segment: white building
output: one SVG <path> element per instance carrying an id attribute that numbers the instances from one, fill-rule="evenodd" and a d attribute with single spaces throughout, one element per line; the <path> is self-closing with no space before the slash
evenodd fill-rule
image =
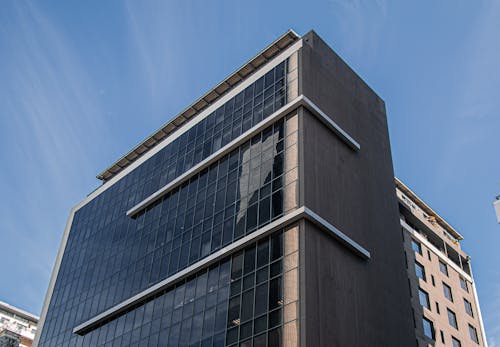
<path id="1" fill-rule="evenodd" d="M 0 301 L 0 347 L 31 347 L 36 333 L 39 317 L 8 304 Z"/>
<path id="2" fill-rule="evenodd" d="M 498 223 L 500 223 L 500 196 L 499 194 L 496 198 L 495 202 L 493 203 L 495 210 L 495 211 L 497 218 Z"/>

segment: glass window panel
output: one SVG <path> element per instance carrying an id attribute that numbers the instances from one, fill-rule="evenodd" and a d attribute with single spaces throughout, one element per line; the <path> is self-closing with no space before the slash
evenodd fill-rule
<path id="1" fill-rule="evenodd" d="M 204 337 L 209 336 L 213 333 L 213 330 L 215 318 L 215 311 L 216 311 L 215 307 L 205 311 L 204 323 L 203 328 L 203 334 L 202 334 Z"/>
<path id="2" fill-rule="evenodd" d="M 450 325 L 455 328 L 458 329 L 458 327 L 457 318 L 455 313 L 449 309 L 447 309 L 448 319 Z"/>
<path id="3" fill-rule="evenodd" d="M 254 291 L 255 290 L 250 290 L 242 294 L 241 305 L 241 318 L 242 322 L 244 322 L 252 318 L 253 316 Z"/>
<path id="4" fill-rule="evenodd" d="M 269 320 L 268 318 L 269 324 L 269 328 L 273 328 L 277 326 L 281 325 L 282 321 L 282 313 L 281 309 L 277 309 L 279 310 L 275 310 L 269 313 Z"/>
<path id="5" fill-rule="evenodd" d="M 269 274 L 269 269 L 268 267 L 264 267 L 257 271 L 256 280 L 256 284 L 259 284 L 263 282 L 268 280 Z"/>
<path id="6" fill-rule="evenodd" d="M 228 323 L 228 327 L 236 326 L 240 325 L 240 299 L 239 297 L 235 297 L 229 300 L 228 317 L 227 321 Z"/>
<path id="7" fill-rule="evenodd" d="M 420 264 L 417 262 L 415 262 L 415 272 L 418 278 L 422 279 L 424 281 L 426 280 L 425 271 L 424 267 Z"/>
<path id="8" fill-rule="evenodd" d="M 269 309 L 271 310 L 275 308 L 279 307 L 283 304 L 282 293 L 282 284 L 281 277 L 278 277 L 270 281 L 269 290 Z"/>
<path id="9" fill-rule="evenodd" d="M 446 264 L 441 261 L 439 261 L 439 265 L 441 273 L 442 273 L 447 276 L 448 276 L 448 268 Z"/>
<path id="10" fill-rule="evenodd" d="M 421 255 L 422 254 L 422 250 L 421 245 L 420 243 L 412 239 L 412 249 L 417 253 Z"/>
<path id="11" fill-rule="evenodd" d="M 267 197 L 260 201 L 259 212 L 259 225 L 261 225 L 265 224 L 269 222 L 271 218 L 270 203 L 270 197 Z"/>
<path id="12" fill-rule="evenodd" d="M 457 338 L 453 337 L 452 338 L 452 346 L 455 347 L 461 347 L 461 343 Z"/>
<path id="13" fill-rule="evenodd" d="M 473 326 L 469 324 L 468 326 L 469 328 L 469 334 L 472 341 L 478 344 L 479 342 L 477 331 Z"/>
<path id="14" fill-rule="evenodd" d="M 255 280 L 255 273 L 251 273 L 243 278 L 243 290 L 249 289 L 250 288 L 254 286 Z"/>
<path id="15" fill-rule="evenodd" d="M 469 292 L 467 281 L 464 278 L 460 277 L 460 282 L 461 288 L 465 290 L 467 292 Z"/>
<path id="16" fill-rule="evenodd" d="M 235 280 L 235 281 L 231 283 L 230 295 L 233 296 L 241 292 L 241 288 L 242 282 L 241 280 Z"/>
<path id="17" fill-rule="evenodd" d="M 255 256 L 256 254 L 255 247 L 250 247 L 252 248 L 248 248 L 245 250 L 244 263 L 244 274 L 246 274 L 254 270 L 255 268 Z"/>
<path id="18" fill-rule="evenodd" d="M 430 306 L 429 297 L 428 293 L 423 290 L 420 287 L 419 290 L 419 301 L 422 306 L 428 308 L 426 309 L 430 309 Z"/>
<path id="19" fill-rule="evenodd" d="M 253 322 L 249 322 L 242 324 L 240 328 L 240 340 L 243 339 L 245 339 L 251 336 L 252 334 L 252 330 Z"/>
<path id="20" fill-rule="evenodd" d="M 238 340 L 239 333 L 239 329 L 240 328 L 236 327 L 227 330 L 226 340 L 226 344 L 229 345 L 230 345 L 237 342 Z"/>
<path id="21" fill-rule="evenodd" d="M 431 321 L 424 317 L 422 321 L 423 326 L 424 330 L 424 334 L 428 337 L 432 339 L 436 338 L 435 337 L 434 325 L 433 324 Z"/>
<path id="22" fill-rule="evenodd" d="M 453 299 L 451 287 L 447 285 L 447 284 L 443 282 L 443 292 L 445 297 L 449 300 L 453 302 Z"/>
<path id="23" fill-rule="evenodd" d="M 257 316 L 265 312 L 266 312 L 267 308 L 268 294 L 268 283 L 264 283 L 256 287 L 255 302 L 255 315 Z"/>
<path id="24" fill-rule="evenodd" d="M 74 307 L 85 307 L 83 317 L 88 318 L 152 285 L 234 240 L 244 234 L 243 230 L 253 231 L 259 224 L 268 223 L 270 219 L 282 214 L 282 192 L 270 194 L 280 188 L 281 177 L 271 184 L 269 172 L 276 176 L 282 169 L 283 155 L 275 157 L 270 164 L 261 162 L 262 147 L 269 154 L 280 150 L 272 131 L 267 129 L 264 136 L 260 134 L 253 139 L 252 145 L 244 144 L 241 151 L 236 150 L 169 193 L 134 218 L 127 217 L 124 212 L 163 186 L 213 152 L 214 148 L 212 134 L 228 135 L 227 141 L 238 135 L 242 112 L 240 107 L 233 107 L 231 100 L 224 109 L 219 122 L 220 126 L 214 124 L 218 114 L 211 115 L 163 149 L 81 209 L 75 215 L 72 228 L 61 267 L 61 273 L 75 273 L 75 279 L 79 270 L 74 268 L 80 250 L 81 240 L 88 240 L 86 246 L 95 253 L 94 262 L 85 267 L 93 269 L 102 267 L 107 269 L 91 272 L 85 284 L 73 286 L 70 294 L 52 296 L 56 300 L 87 300 L 87 292 L 83 292 L 83 285 L 95 289 L 89 295 L 90 301 L 78 303 Z M 246 200 L 240 201 L 240 181 L 244 170 L 243 161 L 245 148 L 251 148 L 258 179 L 251 190 L 251 204 Z M 173 318 L 185 317 L 203 306 L 199 301 L 194 305 L 194 297 L 203 296 L 206 290 L 193 285 L 193 292 L 184 298 L 180 307 L 176 299 L 165 312 L 175 306 L 177 311 L 186 305 L 185 312 L 175 312 Z M 129 332 L 135 324 L 155 324 L 157 330 L 161 311 L 154 308 L 132 323 Z M 104 251 L 111 240 L 130 257 L 116 257 L 116 253 Z M 263 93 L 258 92 L 259 102 L 241 100 L 241 104 L 247 107 L 262 107 Z M 99 275 L 111 270 L 117 274 L 112 283 L 104 283 Z M 216 302 L 228 295 L 228 288 L 223 286 L 210 302 Z M 55 293 L 71 285 L 71 278 L 56 282 Z M 276 88 L 271 85 L 264 93 L 272 97 Z M 279 133 L 278 138 L 283 137 L 283 126 L 274 126 Z M 119 329 L 125 331 L 126 320 L 122 320 Z M 267 98 L 264 107 L 275 106 Z M 246 283 L 250 288 L 254 281 L 248 277 Z M 52 306 L 59 308 L 65 303 L 60 301 Z M 213 214 L 215 206 L 222 213 Z M 259 186 L 264 182 L 270 182 L 265 187 Z M 54 312 L 50 308 L 47 319 Z M 245 177 L 252 177 L 248 170 Z M 222 130 L 222 124 L 228 125 Z M 259 261 L 259 267 L 265 265 Z M 106 222 L 106 233 L 103 227 Z"/>
<path id="25" fill-rule="evenodd" d="M 466 313 L 470 316 L 473 317 L 472 305 L 468 300 L 464 298 L 463 301 L 464 299 L 464 305 Z"/>
<path id="26" fill-rule="evenodd" d="M 268 347 L 280 347 L 282 346 L 281 329 L 282 328 L 279 328 L 269 331 L 268 336 Z"/>
<path id="27" fill-rule="evenodd" d="M 243 268 L 243 254 L 241 253 L 234 256 L 233 255 L 232 262 L 231 279 L 233 280 L 238 278 L 241 277 Z"/>

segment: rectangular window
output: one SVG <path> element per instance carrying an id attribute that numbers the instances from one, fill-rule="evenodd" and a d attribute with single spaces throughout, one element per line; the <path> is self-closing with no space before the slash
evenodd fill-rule
<path id="1" fill-rule="evenodd" d="M 434 303 L 436 304 L 436 310 L 439 315 L 440 313 L 439 303 L 438 302 Z"/>
<path id="2" fill-rule="evenodd" d="M 415 270 L 416 276 L 424 281 L 426 280 L 425 272 L 425 268 L 420 263 L 416 262 L 415 263 Z"/>
<path id="3" fill-rule="evenodd" d="M 424 334 L 428 337 L 433 340 L 435 339 L 435 333 L 434 329 L 433 322 L 426 318 L 424 316 L 422 320 L 424 330 Z"/>
<path id="4" fill-rule="evenodd" d="M 422 306 L 425 307 L 430 310 L 430 304 L 429 297 L 428 293 L 423 290 L 424 289 L 419 288 L 419 301 Z"/>
<path id="5" fill-rule="evenodd" d="M 460 277 L 460 282 L 461 288 L 467 292 L 469 292 L 468 285 L 467 281 L 462 277 Z"/>
<path id="6" fill-rule="evenodd" d="M 452 337 L 452 346 L 455 347 L 461 347 L 461 342 L 459 340 L 454 337 Z"/>
<path id="7" fill-rule="evenodd" d="M 445 341 L 444 332 L 441 330 L 440 329 L 441 340 L 444 345 Z"/>
<path id="8" fill-rule="evenodd" d="M 97 327 L 90 334 L 99 337 L 89 345 L 148 346 L 147 336 L 150 336 L 149 345 L 196 346 L 224 346 L 224 338 L 228 345 L 248 346 L 247 342 L 249 337 L 263 333 L 267 338 L 266 331 L 274 329 L 276 336 L 272 343 L 279 343 L 282 329 L 283 317 L 282 307 L 284 298 L 283 277 L 283 266 L 275 266 L 283 263 L 283 234 L 279 231 L 270 236 L 250 245 L 207 269 L 202 270 L 177 285 L 164 290 L 156 296 L 148 299 L 138 307 Z M 265 274 L 256 281 L 256 274 L 263 270 Z M 49 342 L 42 345 L 53 346 L 54 343 Z"/>
<path id="9" fill-rule="evenodd" d="M 456 329 L 458 329 L 458 325 L 456 315 L 454 312 L 449 309 L 447 309 L 448 320 L 450 325 Z"/>
<path id="10" fill-rule="evenodd" d="M 443 292 L 445 297 L 452 302 L 453 302 L 453 299 L 451 287 L 446 284 L 443 281 Z"/>
<path id="11" fill-rule="evenodd" d="M 448 276 L 448 270 L 447 266 L 444 262 L 440 261 L 439 262 L 440 271 L 445 275 Z"/>
<path id="12" fill-rule="evenodd" d="M 471 340 L 478 344 L 479 344 L 478 336 L 476 328 L 469 324 L 469 332 Z"/>
<path id="13" fill-rule="evenodd" d="M 463 301 L 464 299 L 464 304 L 465 310 L 468 315 L 472 317 L 474 317 L 472 309 L 472 305 L 471 304 L 468 300 L 464 298 Z"/>
<path id="14" fill-rule="evenodd" d="M 421 244 L 418 242 L 412 239 L 412 248 L 415 252 L 420 254 L 421 255 L 422 255 L 422 251 Z"/>

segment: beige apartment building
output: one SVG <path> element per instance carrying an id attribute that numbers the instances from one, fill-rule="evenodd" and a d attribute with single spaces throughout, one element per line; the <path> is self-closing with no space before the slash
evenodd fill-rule
<path id="1" fill-rule="evenodd" d="M 396 177 L 396 191 L 400 209 L 400 220 L 402 228 L 411 299 L 418 346 L 447 346 L 458 347 L 487 345 L 482 319 L 470 262 L 470 257 L 461 249 L 460 242 L 464 237 L 458 232 L 403 183 Z"/>

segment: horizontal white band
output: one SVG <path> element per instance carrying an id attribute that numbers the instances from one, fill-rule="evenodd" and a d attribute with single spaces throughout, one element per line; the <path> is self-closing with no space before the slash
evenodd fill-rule
<path id="1" fill-rule="evenodd" d="M 77 326 L 73 330 L 74 333 L 82 335 L 109 319 L 120 314 L 120 313 L 137 304 L 150 298 L 165 289 L 208 266 L 217 262 L 231 254 L 245 247 L 249 244 L 297 221 L 301 219 L 305 219 L 310 221 L 333 237 L 357 255 L 366 260 L 370 258 L 370 253 L 360 245 L 339 230 L 324 219 L 306 207 L 301 207 L 295 210 L 248 235 L 232 243 L 186 268 L 124 301 L 110 308 L 98 315 Z"/>
<path id="2" fill-rule="evenodd" d="M 232 150 L 236 148 L 275 122 L 301 106 L 305 107 L 351 148 L 356 151 L 360 149 L 360 145 L 309 99 L 305 95 L 301 95 L 292 101 L 279 109 L 270 116 L 259 123 L 214 153 L 190 169 L 131 208 L 126 213 L 128 217 L 134 215 L 184 182 L 200 171 L 209 166 L 214 162 L 218 160 Z"/>

